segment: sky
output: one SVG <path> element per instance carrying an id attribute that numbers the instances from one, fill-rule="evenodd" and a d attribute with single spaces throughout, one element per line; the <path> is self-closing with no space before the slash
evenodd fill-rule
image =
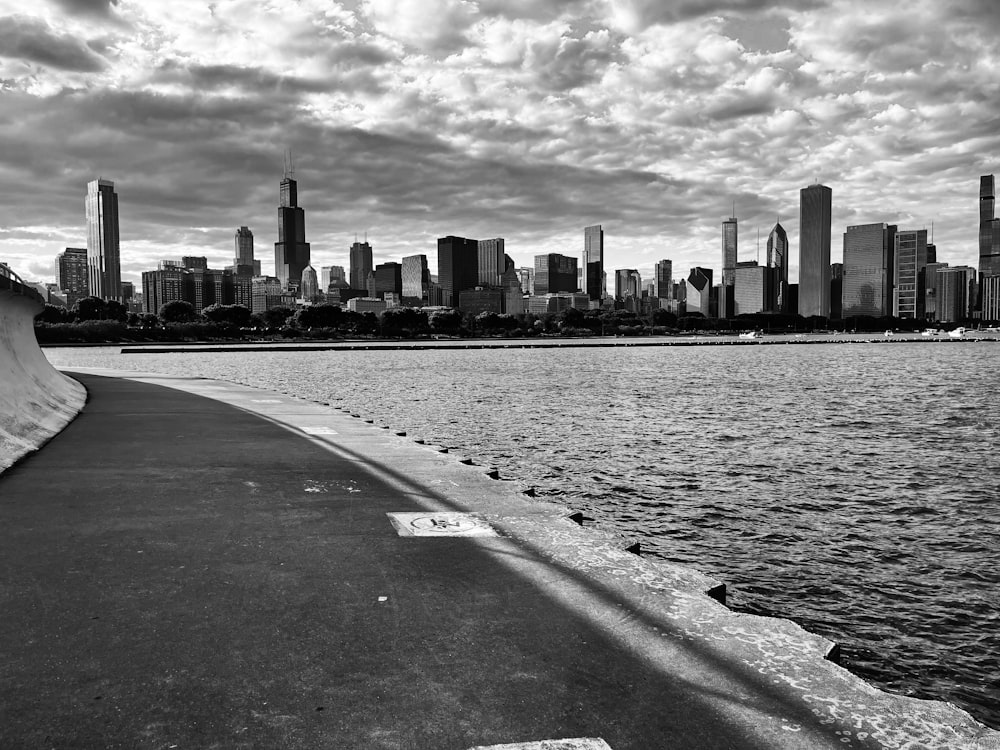
<path id="1" fill-rule="evenodd" d="M 778 219 L 790 235 L 792 282 L 797 278 L 799 190 L 817 181 L 833 189 L 832 261 L 840 261 L 846 226 L 884 221 L 904 229 L 933 228 L 939 261 L 977 266 L 979 175 L 1000 172 L 1000 3 L 995 0 L 503 0 L 169 0 L 0 0 L 0 258 L 27 280 L 51 281 L 56 253 L 86 244 L 84 201 L 87 183 L 99 176 L 114 181 L 119 196 L 122 279 L 136 282 L 161 259 L 203 254 L 216 269 L 232 263 L 236 228 L 250 226 L 265 274 L 273 270 L 279 183 L 290 150 L 314 266 L 347 265 L 350 243 L 368 236 L 376 264 L 423 252 L 435 273 L 437 237 L 502 238 L 518 266 L 531 266 L 535 255 L 552 252 L 581 257 L 585 225 L 604 226 L 606 271 L 633 267 L 650 280 L 655 262 L 670 258 L 678 280 L 695 264 L 721 269 L 721 225 L 734 211 L 739 223 L 739 259 L 766 258 L 766 236 Z"/>

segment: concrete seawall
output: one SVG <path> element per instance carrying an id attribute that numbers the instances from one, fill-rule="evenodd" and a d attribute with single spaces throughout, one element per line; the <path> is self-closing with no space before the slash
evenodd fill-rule
<path id="1" fill-rule="evenodd" d="M 4 471 L 26 454 L 37 449 L 66 426 L 79 412 L 86 400 L 86 392 L 82 385 L 54 369 L 39 348 L 34 334 L 33 319 L 43 308 L 40 299 L 16 280 L 0 274 L 0 472 Z"/>

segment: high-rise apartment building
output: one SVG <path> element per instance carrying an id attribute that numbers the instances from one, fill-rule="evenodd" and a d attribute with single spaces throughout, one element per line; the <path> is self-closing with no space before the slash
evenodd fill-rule
<path id="1" fill-rule="evenodd" d="M 893 257 L 897 227 L 883 223 L 848 226 L 843 238 L 843 280 L 842 313 L 844 317 L 861 316 L 884 317 L 892 314 L 893 304 L 893 282 L 894 262 Z"/>
<path id="2" fill-rule="evenodd" d="M 500 287 L 500 278 L 506 269 L 506 257 L 503 238 L 478 240 L 478 286 Z"/>
<path id="3" fill-rule="evenodd" d="M 350 289 L 366 289 L 368 277 L 373 270 L 373 263 L 372 246 L 366 241 L 362 243 L 356 241 L 352 244 L 349 256 L 350 278 Z"/>
<path id="4" fill-rule="evenodd" d="M 404 300 L 416 304 L 420 304 L 427 300 L 430 283 L 430 276 L 426 254 L 402 257 L 401 270 L 402 296 Z"/>
<path id="5" fill-rule="evenodd" d="M 305 231 L 304 210 L 297 203 L 297 183 L 290 175 L 290 170 L 286 169 L 285 175 L 280 184 L 279 191 L 278 224 L 278 240 L 275 244 L 275 274 L 284 289 L 298 292 L 301 282 L 303 269 L 311 264 L 310 245 L 305 240 Z"/>
<path id="6" fill-rule="evenodd" d="M 1000 275 L 1000 218 L 995 218 L 995 184 L 994 175 L 985 175 L 980 177 L 980 196 L 979 261 L 979 276 Z"/>
<path id="7" fill-rule="evenodd" d="M 653 286 L 653 296 L 659 299 L 673 299 L 672 265 L 672 260 L 665 259 L 655 263 Z"/>
<path id="8" fill-rule="evenodd" d="M 789 247 L 787 233 L 778 221 L 769 234 L 767 242 L 767 266 L 772 269 L 774 298 L 771 308 L 778 313 L 784 313 L 789 311 L 788 298 Z"/>
<path id="9" fill-rule="evenodd" d="M 55 281 L 58 288 L 65 293 L 67 305 L 71 307 L 84 297 L 89 296 L 88 263 L 88 252 L 86 248 L 71 248 L 67 247 L 64 252 L 57 255 L 55 262 Z"/>
<path id="10" fill-rule="evenodd" d="M 605 296 L 604 269 L 604 233 L 601 225 L 595 225 L 584 228 L 583 275 L 584 285 L 581 289 L 586 292 L 591 300 L 601 300 Z"/>
<path id="11" fill-rule="evenodd" d="M 800 190 L 800 221 L 798 311 L 803 317 L 818 316 L 826 318 L 830 316 L 830 270 L 832 203 L 832 190 L 827 186 L 816 184 Z"/>
<path id="12" fill-rule="evenodd" d="M 554 253 L 535 256 L 534 273 L 534 295 L 540 296 L 552 293 L 565 292 L 575 292 L 578 288 L 577 258 Z"/>
<path id="13" fill-rule="evenodd" d="M 615 272 L 615 296 L 617 300 L 625 300 L 629 298 L 638 299 L 642 297 L 642 287 L 641 276 L 636 269 L 617 269 Z"/>
<path id="14" fill-rule="evenodd" d="M 459 292 L 477 287 L 478 281 L 478 240 L 452 236 L 438 238 L 438 283 L 441 289 L 442 304 L 446 306 L 457 306 L 459 302 Z"/>
<path id="15" fill-rule="evenodd" d="M 88 183 L 88 191 L 85 204 L 87 227 L 88 284 L 89 294 L 107 300 L 121 300 L 120 247 L 118 198 L 112 181 L 99 178 Z"/>
<path id="16" fill-rule="evenodd" d="M 927 263 L 927 230 L 900 230 L 895 234 L 894 257 L 894 279 L 893 316 L 908 319 L 923 319 L 925 315 L 924 304 L 925 290 L 923 280 L 924 269 Z"/>
<path id="17" fill-rule="evenodd" d="M 733 286 L 735 279 L 735 271 L 738 255 L 738 233 L 737 218 L 733 216 L 722 223 L 722 285 L 727 286 Z"/>

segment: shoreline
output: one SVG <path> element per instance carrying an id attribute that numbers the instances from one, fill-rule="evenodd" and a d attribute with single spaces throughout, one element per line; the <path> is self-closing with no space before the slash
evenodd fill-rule
<path id="1" fill-rule="evenodd" d="M 562 337 L 498 339 L 494 338 L 464 339 L 363 340 L 277 341 L 224 342 L 202 341 L 148 344 L 121 342 L 50 344 L 41 348 L 65 348 L 120 347 L 122 354 L 196 353 L 284 351 L 336 351 L 518 349 L 702 346 L 814 345 L 819 344 L 920 344 L 1000 342 L 1000 334 L 992 332 L 977 334 L 973 332 L 958 338 L 940 336 L 926 337 L 918 333 L 902 333 L 889 336 L 869 334 L 782 334 L 753 339 L 742 339 L 736 335 L 615 337 L 584 337 L 578 338 Z"/>

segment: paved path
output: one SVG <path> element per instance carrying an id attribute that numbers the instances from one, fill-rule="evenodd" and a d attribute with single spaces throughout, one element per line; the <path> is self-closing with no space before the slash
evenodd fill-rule
<path id="1" fill-rule="evenodd" d="M 517 539 L 517 524 L 574 525 L 540 504 L 539 518 L 507 508 L 508 522 L 480 513 L 501 537 L 400 537 L 387 512 L 438 513 L 460 510 L 453 498 L 465 471 L 473 495 L 492 482 L 482 471 L 326 407 L 232 386 L 229 403 L 135 380 L 78 375 L 90 393 L 82 414 L 44 448 L 0 477 L 0 748 L 402 748 L 446 750 L 573 737 L 602 739 L 612 750 L 669 748 L 889 747 L 829 717 L 754 665 L 716 652 L 649 608 L 563 564 L 541 547 Z M 706 597 L 692 594 L 675 605 L 729 613 Z M 205 395 L 227 388 L 201 380 Z M 241 401 L 268 417 L 237 407 Z"/>

